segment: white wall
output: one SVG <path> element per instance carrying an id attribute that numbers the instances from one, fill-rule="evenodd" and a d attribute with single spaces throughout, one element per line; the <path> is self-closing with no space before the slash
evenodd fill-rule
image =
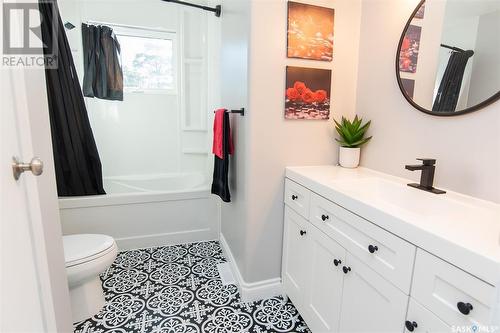
<path id="1" fill-rule="evenodd" d="M 474 50 L 475 51 L 471 81 L 471 86 L 469 94 L 470 105 L 475 105 L 481 102 L 486 98 L 491 96 L 498 91 L 500 84 L 500 62 L 498 61 L 500 52 L 500 10 L 479 16 L 476 44 Z"/>
<path id="2" fill-rule="evenodd" d="M 236 134 L 235 174 L 232 178 L 232 193 L 235 199 L 233 203 L 222 207 L 222 232 L 229 244 L 245 281 L 249 283 L 280 277 L 283 221 L 283 200 L 284 170 L 287 165 L 333 164 L 337 162 L 337 147 L 333 140 L 333 121 L 284 120 L 285 69 L 287 65 L 333 69 L 331 117 L 355 113 L 356 81 L 361 1 L 308 1 L 313 4 L 335 8 L 335 50 L 333 63 L 286 58 L 287 1 L 283 0 L 268 1 L 264 0 L 251 1 L 250 37 L 235 13 L 231 17 L 232 7 L 242 15 L 248 13 L 243 4 L 236 9 L 233 1 L 224 2 L 223 31 L 223 52 L 237 51 L 242 55 L 250 38 L 248 75 L 249 79 L 248 95 L 239 91 L 244 86 L 246 74 L 243 60 L 237 65 L 240 88 L 234 90 L 239 98 L 248 97 L 248 113 L 242 118 L 237 119 Z M 223 99 L 234 89 L 223 78 Z M 239 29 L 227 34 L 228 27 Z"/>
<path id="3" fill-rule="evenodd" d="M 372 0 L 363 2 L 361 30 L 357 100 L 357 112 L 363 117 L 373 121 L 370 133 L 375 136 L 370 143 L 362 149 L 362 165 L 391 174 L 419 180 L 418 172 L 410 172 L 404 169 L 405 164 L 415 163 L 415 157 L 434 157 L 438 160 L 435 183 L 437 187 L 442 187 L 500 203 L 500 138 L 497 133 L 500 126 L 500 103 L 496 103 L 478 112 L 452 118 L 431 116 L 420 112 L 409 105 L 402 95 L 398 87 L 394 70 L 394 60 L 395 52 L 400 35 L 406 21 L 417 4 L 417 0 Z"/>
<path id="4" fill-rule="evenodd" d="M 250 33 L 250 3 L 246 0 L 222 0 L 223 13 L 221 19 L 221 93 L 222 105 L 235 108 L 245 107 L 248 113 L 243 117 L 231 115 L 231 126 L 235 151 L 230 160 L 230 189 L 232 197 L 230 204 L 222 203 L 221 214 L 221 233 L 227 242 L 238 267 L 241 272 L 246 268 L 246 254 L 245 250 L 246 236 L 246 231 L 248 220 L 247 214 L 248 208 L 247 203 L 248 193 L 247 188 L 249 181 L 247 170 L 248 159 L 247 146 L 249 142 L 248 135 L 248 120 L 251 116 L 248 110 L 248 53 Z"/>

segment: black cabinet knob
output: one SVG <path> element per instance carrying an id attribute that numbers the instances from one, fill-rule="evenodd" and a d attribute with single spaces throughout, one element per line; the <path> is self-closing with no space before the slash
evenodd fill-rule
<path id="1" fill-rule="evenodd" d="M 413 332 L 415 328 L 419 327 L 418 326 L 416 322 L 415 321 L 411 322 L 410 321 L 406 321 L 405 324 L 407 330 L 411 332 Z"/>
<path id="2" fill-rule="evenodd" d="M 373 254 L 374 253 L 377 251 L 378 251 L 378 247 L 373 245 L 369 245 L 368 248 L 369 252 Z"/>
<path id="3" fill-rule="evenodd" d="M 307 233 L 305 230 L 300 230 L 300 235 L 303 236 Z"/>
<path id="4" fill-rule="evenodd" d="M 351 268 L 349 267 L 343 266 L 343 268 L 342 268 L 344 273 L 346 274 L 351 271 Z"/>
<path id="5" fill-rule="evenodd" d="M 342 261 L 338 259 L 334 259 L 334 261 L 333 261 L 335 266 L 337 266 L 342 263 Z"/>
<path id="6" fill-rule="evenodd" d="M 472 309 L 473 311 L 473 307 L 470 303 L 458 302 L 457 305 L 458 310 L 462 313 L 462 314 L 467 315 L 469 314 Z"/>
<path id="7" fill-rule="evenodd" d="M 327 215 L 323 215 L 325 214 L 321 215 L 322 222 L 323 221 L 325 221 L 329 219 L 329 216 Z"/>
<path id="8" fill-rule="evenodd" d="M 292 200 L 294 200 L 298 199 L 298 196 L 297 195 L 293 195 L 291 196 Z"/>

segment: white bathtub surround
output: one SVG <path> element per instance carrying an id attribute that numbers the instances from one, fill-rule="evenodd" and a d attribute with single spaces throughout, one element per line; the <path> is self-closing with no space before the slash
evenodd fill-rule
<path id="1" fill-rule="evenodd" d="M 233 276 L 235 277 L 242 301 L 247 302 L 251 302 L 275 296 L 282 295 L 283 291 L 281 278 L 277 278 L 259 281 L 253 283 L 249 283 L 244 280 L 233 254 L 227 242 L 222 233 L 220 235 L 220 242 L 222 250 L 229 263 Z"/>
<path id="2" fill-rule="evenodd" d="M 339 149 L 339 165 L 345 168 L 355 168 L 359 166 L 361 148 L 356 148 L 344 147 L 340 146 Z"/>
<path id="3" fill-rule="evenodd" d="M 436 332 L 449 331 L 454 327 L 498 327 L 500 323 L 500 227 L 500 205 L 449 191 L 445 194 L 438 195 L 407 187 L 408 180 L 391 176 L 363 168 L 351 169 L 329 166 L 312 167 L 291 167 L 286 170 L 284 251 L 283 258 L 283 280 L 284 288 L 313 331 L 329 332 L 346 331 L 362 331 L 369 327 L 372 331 L 401 332 L 402 322 L 408 327 L 417 323 L 419 331 Z"/>
<path id="4" fill-rule="evenodd" d="M 69 287 L 72 315 L 73 322 L 77 322 L 91 317 L 99 312 L 105 304 L 105 300 L 101 283 L 98 275 L 109 268 L 117 256 L 117 247 L 115 241 L 110 237 L 105 235 L 87 234 L 80 234 L 78 235 L 71 235 L 63 237 L 65 261 Z"/>
<path id="5" fill-rule="evenodd" d="M 202 174 L 179 174 L 159 177 L 115 177 L 105 179 L 105 189 L 109 193 L 101 196 L 92 196 L 60 198 L 59 203 L 63 234 L 93 233 L 110 235 L 114 238 L 121 250 L 208 240 L 218 239 L 220 221 L 218 203 L 216 199 L 210 195 L 206 179 Z"/>

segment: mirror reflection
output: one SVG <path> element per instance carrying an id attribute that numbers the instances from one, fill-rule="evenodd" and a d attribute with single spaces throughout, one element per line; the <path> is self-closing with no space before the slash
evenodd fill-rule
<path id="1" fill-rule="evenodd" d="M 419 109 L 439 115 L 469 111 L 498 97 L 500 88 L 500 1 L 496 0 L 427 0 L 420 3 L 403 34 L 400 43 L 398 65 L 399 63 L 398 80 L 405 97 Z"/>

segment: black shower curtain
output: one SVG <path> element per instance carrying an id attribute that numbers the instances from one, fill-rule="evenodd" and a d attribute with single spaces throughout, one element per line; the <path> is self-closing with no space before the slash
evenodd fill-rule
<path id="1" fill-rule="evenodd" d="M 57 66 L 53 68 L 45 67 L 50 120 L 58 194 L 60 196 L 72 196 L 104 194 L 101 163 L 89 121 L 82 93 L 75 68 L 70 48 L 59 13 L 56 1 L 40 0 L 39 5 L 41 17 L 41 27 L 44 46 L 44 52 L 47 56 L 54 49 L 52 45 L 56 45 Z"/>
<path id="2" fill-rule="evenodd" d="M 120 45 L 111 27 L 103 25 L 89 25 L 82 23 L 82 37 L 84 66 L 83 93 L 85 97 L 93 97 L 110 100 L 123 100 L 123 75 L 120 58 Z"/>
<path id="3" fill-rule="evenodd" d="M 455 112 L 460 94 L 461 87 L 465 70 L 468 60 L 474 53 L 473 51 L 469 50 L 467 51 L 453 51 L 450 57 L 438 90 L 433 106 L 432 110 L 438 112 Z"/>

